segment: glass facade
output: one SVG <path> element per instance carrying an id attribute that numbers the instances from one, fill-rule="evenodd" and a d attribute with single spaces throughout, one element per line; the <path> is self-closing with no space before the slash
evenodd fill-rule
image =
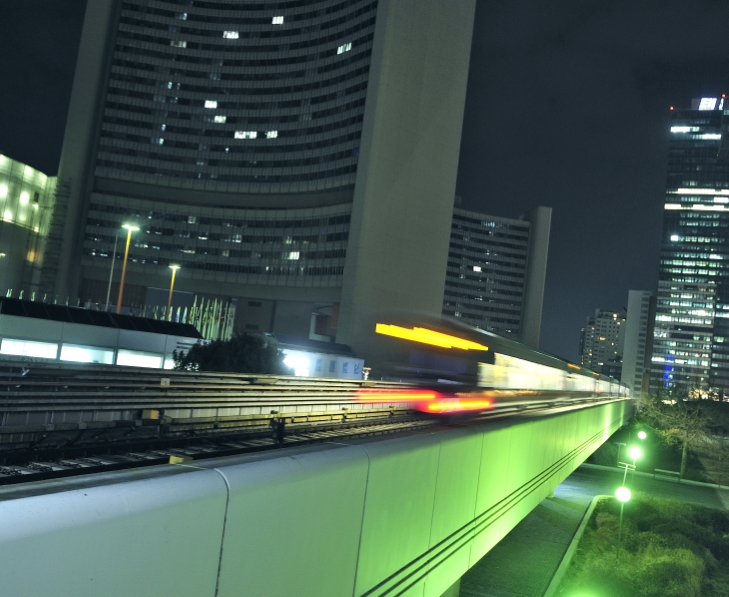
<path id="1" fill-rule="evenodd" d="M 42 263 L 45 250 L 45 237 L 48 232 L 54 205 L 57 179 L 49 176 L 27 165 L 0 154 L 0 294 L 4 295 L 10 291 L 17 292 L 22 289 L 28 289 L 33 282 L 38 266 Z"/>
<path id="2" fill-rule="evenodd" d="M 274 2 L 237 2 L 210 0 L 124 0 L 121 4 L 112 52 L 111 67 L 104 103 L 95 172 L 98 177 L 221 192 L 257 193 L 303 192 L 354 185 L 378 0 L 294 0 Z"/>
<path id="3" fill-rule="evenodd" d="M 0 236 L 4 236 L 3 222 L 31 230 L 37 234 L 44 235 L 48 232 L 49 221 L 53 205 L 56 178 L 47 176 L 43 173 L 31 167 L 0 154 Z"/>
<path id="4" fill-rule="evenodd" d="M 455 208 L 452 223 L 443 308 L 443 315 L 498 334 L 515 339 L 519 337 L 525 289 L 531 225 L 528 221 L 495 217 Z"/>
<path id="5" fill-rule="evenodd" d="M 671 388 L 711 390 L 729 394 L 729 262 L 729 119 L 729 110 L 724 110 L 724 97 L 694 100 L 691 110 L 673 110 L 671 117 L 668 169 L 652 363 L 652 384 L 654 388 Z"/>

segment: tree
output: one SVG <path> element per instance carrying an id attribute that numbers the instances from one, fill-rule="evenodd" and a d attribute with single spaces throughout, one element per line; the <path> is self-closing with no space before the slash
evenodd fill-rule
<path id="1" fill-rule="evenodd" d="M 283 362 L 284 355 L 278 347 L 261 336 L 243 333 L 235 335 L 232 339 L 226 341 L 220 340 L 207 343 L 199 342 L 190 349 L 187 353 L 174 351 L 173 356 L 176 370 L 193 371 L 207 371 L 270 374 L 291 375 L 292 371 Z"/>
<path id="2" fill-rule="evenodd" d="M 639 408 L 641 417 L 654 426 L 657 432 L 668 445 L 680 446 L 681 453 L 680 477 L 684 478 L 690 450 L 702 449 L 713 453 L 715 457 L 721 458 L 725 456 L 724 442 L 712 433 L 712 418 L 709 407 L 709 401 L 695 399 L 695 394 L 691 392 L 686 393 L 674 392 L 670 395 L 644 395 L 640 402 Z"/>

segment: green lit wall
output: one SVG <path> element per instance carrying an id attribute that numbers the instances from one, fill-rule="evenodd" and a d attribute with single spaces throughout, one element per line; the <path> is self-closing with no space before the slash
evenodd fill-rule
<path id="1" fill-rule="evenodd" d="M 275 597 L 440 597 L 598 447 L 632 416 L 632 401 L 624 400 L 542 415 L 518 416 L 487 424 L 466 421 L 423 432 L 347 440 L 171 465 L 85 476 L 63 481 L 43 481 L 0 488 L 0 572 L 4 596 L 25 597 L 62 594 L 83 597 L 114 595 L 197 597 L 201 595 Z M 38 562 L 53 562 L 53 566 L 37 566 Z"/>

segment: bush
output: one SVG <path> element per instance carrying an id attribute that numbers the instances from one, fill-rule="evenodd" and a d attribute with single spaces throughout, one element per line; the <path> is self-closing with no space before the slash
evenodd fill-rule
<path id="1" fill-rule="evenodd" d="M 598 504 L 581 540 L 579 549 L 561 586 L 559 594 L 564 596 L 589 595 L 596 597 L 692 597 L 697 596 L 729 597 L 729 536 L 727 530 L 729 523 L 729 513 L 693 505 L 636 493 L 631 501 L 625 506 L 620 553 L 617 541 L 620 509 L 615 500 L 607 499 Z"/>
<path id="2" fill-rule="evenodd" d="M 178 352 L 173 353 L 176 370 L 271 374 L 292 375 L 292 370 L 283 364 L 283 355 L 281 350 L 261 336 L 257 336 L 249 334 L 240 334 L 227 341 L 214 341 L 205 344 L 200 341 L 186 353 Z"/>

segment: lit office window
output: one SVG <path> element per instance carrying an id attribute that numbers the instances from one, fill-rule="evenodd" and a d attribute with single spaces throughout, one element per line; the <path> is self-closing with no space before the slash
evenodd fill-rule
<path id="1" fill-rule="evenodd" d="M 223 37 L 227 39 L 238 39 L 239 37 L 239 32 L 237 31 L 224 31 L 223 33 Z"/>
<path id="2" fill-rule="evenodd" d="M 278 136 L 278 131 L 267 131 L 266 133 L 266 137 L 269 139 L 277 138 Z"/>
<path id="3" fill-rule="evenodd" d="M 118 350 L 116 365 L 152 368 L 162 368 L 164 363 L 164 357 L 160 354 L 129 350 Z"/>
<path id="4" fill-rule="evenodd" d="M 74 362 L 90 363 L 113 364 L 114 350 L 90 346 L 63 344 L 61 348 L 61 353 L 60 360 Z"/>
<path id="5" fill-rule="evenodd" d="M 214 122 L 217 123 L 225 123 L 227 119 L 227 117 L 223 115 L 216 115 L 214 118 Z"/>
<path id="6" fill-rule="evenodd" d="M 339 46 L 337 50 L 337 54 L 342 54 L 352 49 L 352 42 Z"/>
<path id="7" fill-rule="evenodd" d="M 52 359 L 56 359 L 58 349 L 58 345 L 53 343 L 39 342 L 9 339 L 5 337 L 0 344 L 0 354 L 34 357 Z"/>
<path id="8" fill-rule="evenodd" d="M 272 24 L 277 25 L 283 24 L 284 22 L 284 16 L 274 16 L 272 20 Z"/>
<path id="9" fill-rule="evenodd" d="M 186 41 L 179 41 L 173 40 L 169 42 L 172 47 L 186 48 Z"/>
<path id="10" fill-rule="evenodd" d="M 215 100 L 206 100 L 204 104 L 204 107 L 209 109 L 213 109 L 217 108 L 218 102 Z"/>
<path id="11" fill-rule="evenodd" d="M 296 251 L 292 252 L 289 252 L 287 258 L 290 260 L 298 260 L 300 257 L 300 252 Z"/>
<path id="12" fill-rule="evenodd" d="M 255 131 L 235 131 L 234 136 L 235 139 L 256 139 L 257 137 L 257 132 Z"/>

